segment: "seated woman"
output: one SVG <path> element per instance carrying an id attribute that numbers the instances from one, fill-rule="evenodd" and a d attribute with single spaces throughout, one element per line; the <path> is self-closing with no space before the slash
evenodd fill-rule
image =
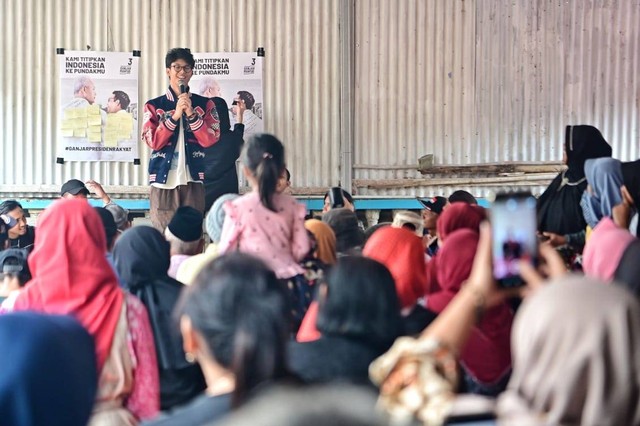
<path id="1" fill-rule="evenodd" d="M 554 280 L 544 287 L 542 277 L 530 266 L 522 264 L 519 270 L 530 285 L 520 294 L 530 293 L 516 316 L 512 336 L 513 372 L 507 389 L 493 406 L 487 399 L 485 408 L 493 408 L 489 414 L 498 417 L 498 424 L 529 425 L 636 425 L 640 424 L 640 406 L 637 399 L 640 386 L 640 303 L 622 289 L 576 275 L 564 275 L 564 263 L 552 249 L 543 245 L 541 252 Z M 456 354 L 460 353 L 483 311 L 504 301 L 510 292 L 497 290 L 492 275 L 490 230 L 483 226 L 478 249 L 469 281 L 419 339 L 399 338 L 389 351 L 371 365 L 372 379 L 381 386 L 380 402 L 392 416 L 406 418 L 411 415 L 428 424 L 456 424 L 452 417 L 463 414 L 465 397 L 455 395 L 458 378 Z"/>
<path id="2" fill-rule="evenodd" d="M 459 355 L 463 373 L 461 390 L 470 393 L 492 396 L 496 396 L 504 390 L 511 370 L 510 337 L 513 315 L 508 303 L 504 302 L 487 310 L 473 329 L 466 344 Z M 437 277 L 442 290 L 426 296 L 426 307 L 436 313 L 442 312 L 451 301 L 464 287 L 469 277 L 479 238 L 477 233 L 469 229 L 461 229 L 447 235 L 446 240 L 437 255 L 438 261 Z"/>
<path id="3" fill-rule="evenodd" d="M 47 315 L 28 312 L 19 312 L 0 316 L 0 343 L 3 349 L 0 353 L 0 364 L 4 366 L 0 379 L 0 416 L 3 424 L 18 426 L 85 426 L 89 420 L 95 400 L 95 395 L 98 384 L 94 341 L 90 335 L 76 320 L 69 316 Z"/>
<path id="4" fill-rule="evenodd" d="M 377 357 L 388 349 L 400 332 L 402 327 L 398 299 L 393 278 L 387 269 L 381 264 L 373 260 L 357 256 L 341 257 L 318 290 L 318 298 L 319 312 L 317 318 L 317 327 L 321 334 L 319 340 L 303 343 L 291 342 L 289 349 L 291 369 L 307 382 L 347 381 L 356 383 L 369 384 L 368 375 L 368 365 Z"/>
<path id="5" fill-rule="evenodd" d="M 124 292 L 119 286 L 117 279 L 105 256 L 107 248 L 105 232 L 99 214 L 83 199 L 62 199 L 51 204 L 39 217 L 38 236 L 28 262 L 33 278 L 17 297 L 14 306 L 15 311 L 36 311 L 52 314 L 73 315 L 94 337 L 99 377 L 97 399 L 89 425 L 137 425 L 138 421 L 155 417 L 159 408 L 158 372 L 152 334 L 146 309 L 137 298 Z"/>
<path id="6" fill-rule="evenodd" d="M 567 166 L 551 183 L 539 198 L 537 203 L 538 219 L 538 231 L 548 238 L 553 246 L 569 245 L 574 252 L 581 252 L 584 245 L 584 232 L 586 228 L 586 223 L 580 205 L 581 197 L 587 186 L 584 170 L 585 160 L 603 157 L 611 157 L 612 149 L 597 128 L 589 125 L 568 125 L 565 130 L 563 161 Z M 572 256 L 573 252 L 566 255 Z"/>
<path id="7" fill-rule="evenodd" d="M 595 228 L 599 221 L 605 217 L 612 217 L 613 207 L 622 202 L 622 195 L 620 189 L 623 184 L 623 178 L 621 165 L 621 161 L 611 158 L 600 158 L 585 161 L 585 173 L 587 180 L 588 186 L 582 196 L 581 203 L 583 214 L 588 226 L 592 229 Z"/>
<path id="8" fill-rule="evenodd" d="M 594 229 L 589 240 L 585 246 L 583 266 L 586 275 L 608 282 L 614 280 L 633 291 L 636 295 L 640 295 L 640 241 L 625 229 L 620 228 L 609 218 L 603 218 Z"/>
<path id="9" fill-rule="evenodd" d="M 258 391 L 267 388 L 269 384 L 284 381 L 291 378 L 287 365 L 286 346 L 289 334 L 287 293 L 272 271 L 263 262 L 249 255 L 235 252 L 214 259 L 198 275 L 195 282 L 185 290 L 177 309 L 187 360 L 200 363 L 207 383 L 206 392 L 185 406 L 181 407 L 149 424 L 154 426 L 175 425 L 187 426 L 208 424 L 222 417 L 233 409 L 240 406 Z"/>
<path id="10" fill-rule="evenodd" d="M 377 230 L 367 242 L 363 251 L 364 255 L 383 264 L 391 273 L 395 281 L 396 291 L 400 302 L 402 319 L 404 326 L 403 335 L 415 335 L 421 333 L 437 314 L 424 308 L 419 302 L 425 296 L 426 276 L 426 266 L 424 250 L 421 238 L 417 237 L 413 232 L 403 228 L 394 228 L 389 226 Z"/>
<path id="11" fill-rule="evenodd" d="M 447 207 L 439 217 L 436 226 L 438 239 L 438 243 L 442 246 L 444 246 L 449 235 L 456 230 L 464 229 L 468 229 L 478 233 L 481 222 L 486 219 L 486 214 L 485 209 L 480 206 L 461 202 L 454 202 Z M 430 294 L 438 292 L 442 290 L 437 278 L 438 262 L 438 257 L 436 253 L 427 264 L 427 274 L 426 293 Z"/>
<path id="12" fill-rule="evenodd" d="M 153 333 L 158 361 L 160 384 L 160 408 L 164 411 L 186 403 L 201 393 L 206 387 L 203 375 L 198 365 L 191 364 L 186 361 L 180 334 L 171 317 L 181 293 L 185 286 L 169 276 L 167 272 L 170 266 L 170 244 L 158 230 L 149 226 L 136 226 L 123 233 L 118 239 L 113 250 L 113 254 L 117 272 L 125 289 L 140 299 L 147 309 Z"/>

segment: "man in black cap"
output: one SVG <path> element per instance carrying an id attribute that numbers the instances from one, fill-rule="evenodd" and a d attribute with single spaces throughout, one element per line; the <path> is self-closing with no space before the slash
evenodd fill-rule
<path id="1" fill-rule="evenodd" d="M 171 246 L 170 252 L 171 256 L 170 266 L 168 271 L 168 275 L 175 279 L 180 265 L 183 261 L 192 256 L 202 252 L 204 239 L 202 239 L 203 227 L 203 215 L 199 210 L 189 206 L 181 206 L 177 210 L 165 230 L 165 237 Z"/>
<path id="2" fill-rule="evenodd" d="M 77 179 L 70 179 L 62 185 L 60 192 L 61 198 L 88 198 L 90 193 L 83 182 Z"/>
<path id="3" fill-rule="evenodd" d="M 102 200 L 104 207 L 113 203 L 110 197 L 103 188 L 101 184 L 94 180 L 88 180 L 86 184 L 77 179 L 70 179 L 62 185 L 60 193 L 61 198 L 80 198 L 87 199 L 92 191 L 94 193 Z"/>
<path id="4" fill-rule="evenodd" d="M 445 197 L 437 196 L 432 198 L 418 198 L 418 200 L 424 207 L 422 214 L 425 236 L 424 235 L 426 250 L 427 254 L 432 257 L 438 252 L 438 244 L 436 226 L 438 218 L 448 203 L 448 201 Z"/>
<path id="5" fill-rule="evenodd" d="M 2 304 L 2 308 L 11 310 L 21 288 L 31 279 L 31 275 L 29 269 L 27 261 L 28 254 L 27 250 L 23 249 L 10 248 L 6 250 L 0 251 L 0 301 Z"/>

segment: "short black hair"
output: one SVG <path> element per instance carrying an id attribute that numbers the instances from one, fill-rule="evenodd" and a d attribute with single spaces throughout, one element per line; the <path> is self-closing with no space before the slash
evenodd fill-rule
<path id="1" fill-rule="evenodd" d="M 288 183 L 291 179 L 291 175 L 290 171 L 286 168 L 285 167 L 286 179 Z"/>
<path id="2" fill-rule="evenodd" d="M 188 48 L 171 48 L 167 53 L 165 58 L 165 62 L 166 68 L 170 68 L 175 61 L 179 59 L 183 59 L 187 64 L 193 68 L 195 65 L 195 60 L 192 54 Z"/>
<path id="3" fill-rule="evenodd" d="M 14 210 L 18 208 L 22 208 L 22 206 L 18 201 L 14 200 L 6 200 L 0 204 L 0 214 L 7 214 Z"/>
<path id="4" fill-rule="evenodd" d="M 456 190 L 450 195 L 448 199 L 449 203 L 459 202 L 463 202 L 468 204 L 477 205 L 478 203 L 475 197 L 470 193 L 466 191 L 462 190 Z"/>
<path id="5" fill-rule="evenodd" d="M 400 334 L 402 329 L 400 306 L 393 277 L 387 268 L 377 261 L 361 256 L 346 256 L 339 259 L 336 265 L 331 268 L 323 285 L 327 286 L 326 298 L 320 296 L 317 328 L 324 335 L 341 335 L 361 339 L 382 349 L 386 350 Z"/>
<path id="6" fill-rule="evenodd" d="M 211 354 L 218 363 L 235 374 L 236 384 L 232 397 L 232 406 L 236 407 L 242 404 L 257 386 L 289 376 L 287 365 L 286 347 L 289 336 L 289 307 L 286 287 L 278 280 L 273 271 L 260 260 L 247 254 L 233 252 L 221 256 L 208 263 L 196 277 L 195 282 L 183 291 L 176 312 L 178 316 L 185 315 L 190 318 L 193 326 L 202 335 Z"/>
<path id="7" fill-rule="evenodd" d="M 130 99 L 126 92 L 120 91 L 113 91 L 114 99 L 118 101 L 119 102 L 122 109 L 125 110 L 127 109 L 130 103 Z"/>
<path id="8" fill-rule="evenodd" d="M 247 109 L 252 109 L 255 104 L 255 99 L 253 95 L 250 92 L 246 91 L 238 91 L 237 94 L 244 102 Z"/>

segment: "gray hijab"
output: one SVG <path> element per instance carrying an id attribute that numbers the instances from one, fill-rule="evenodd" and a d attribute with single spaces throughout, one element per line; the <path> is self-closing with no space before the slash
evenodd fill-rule
<path id="1" fill-rule="evenodd" d="M 605 284 L 600 281 L 576 275 L 569 275 L 546 286 L 525 302 L 516 316 L 512 333 L 513 373 L 507 389 L 499 398 L 497 406 L 499 424 L 516 425 L 591 425 L 597 426 L 640 425 L 640 305 L 637 299 L 618 286 Z"/>

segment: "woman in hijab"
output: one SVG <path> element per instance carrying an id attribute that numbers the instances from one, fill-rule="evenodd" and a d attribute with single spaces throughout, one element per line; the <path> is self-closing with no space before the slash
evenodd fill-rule
<path id="1" fill-rule="evenodd" d="M 88 423 L 95 400 L 97 385 L 97 369 L 94 342 L 90 335 L 76 320 L 69 316 L 45 315 L 29 312 L 19 312 L 0 316 L 0 345 L 4 348 L 0 353 L 0 364 L 4 366 L 0 379 L 0 416 L 2 423 L 14 426 L 84 426 Z"/>
<path id="2" fill-rule="evenodd" d="M 524 303 L 516 318 L 512 337 L 514 370 L 506 392 L 498 399 L 497 410 L 498 418 L 506 424 L 573 424 L 606 426 L 640 424 L 640 405 L 637 400 L 640 393 L 640 306 L 637 299 L 629 297 L 627 292 L 615 286 L 606 286 L 598 281 L 578 276 L 567 276 L 555 282 L 551 282 Z"/>
<path id="3" fill-rule="evenodd" d="M 305 221 L 305 227 L 311 234 L 312 247 L 310 255 L 301 263 L 305 269 L 305 275 L 309 281 L 313 283 L 314 289 L 314 293 L 317 287 L 317 283 L 322 280 L 326 274 L 325 270 L 336 263 L 337 259 L 336 250 L 336 238 L 332 228 L 325 223 L 317 219 L 310 219 Z M 318 316 L 318 304 L 316 295 L 310 304 L 303 318 L 299 329 L 296 335 L 296 340 L 300 342 L 308 342 L 316 340 L 320 338 L 320 333 L 316 327 L 316 320 Z"/>
<path id="4" fill-rule="evenodd" d="M 589 125 L 566 126 L 563 161 L 568 168 L 559 174 L 539 198 L 537 203 L 538 219 L 538 231 L 549 238 L 552 244 L 557 246 L 568 244 L 578 251 L 581 251 L 584 241 L 584 232 L 586 224 L 580 205 L 582 195 L 587 186 L 584 170 L 585 161 L 592 158 L 611 157 L 612 150 L 598 129 Z"/>
<path id="5" fill-rule="evenodd" d="M 201 393 L 206 387 L 200 367 L 187 361 L 182 346 L 182 341 L 177 327 L 172 319 L 172 314 L 184 285 L 167 275 L 170 262 L 170 245 L 160 232 L 154 228 L 146 226 L 136 226 L 123 233 L 116 243 L 113 252 L 117 272 L 123 282 L 124 288 L 140 299 L 148 310 L 158 358 L 160 385 L 160 403 L 163 411 L 185 403 Z"/>
<path id="6" fill-rule="evenodd" d="M 468 229 L 478 233 L 480 227 L 480 223 L 486 219 L 486 214 L 485 209 L 480 206 L 461 202 L 454 202 L 445 209 L 438 219 L 436 226 L 438 237 L 441 243 L 445 242 L 449 234 L 460 229 Z"/>
<path id="7" fill-rule="evenodd" d="M 332 265 L 336 263 L 336 236 L 331 227 L 327 224 L 317 219 L 310 219 L 305 221 L 305 228 L 312 233 L 315 238 L 316 243 L 315 256 L 318 259 L 328 266 Z"/>
<path id="8" fill-rule="evenodd" d="M 474 327 L 468 340 L 460 355 L 460 363 L 463 368 L 463 378 L 462 391 L 491 396 L 495 396 L 504 390 L 511 370 L 510 337 L 513 315 L 507 303 L 501 303 L 485 312 L 480 322 Z M 469 229 L 459 229 L 447 235 L 447 239 L 437 254 L 438 262 L 437 277 L 442 290 L 428 295 L 426 299 L 426 308 L 437 313 L 442 312 L 464 285 L 470 274 L 479 238 L 478 233 Z"/>
<path id="9" fill-rule="evenodd" d="M 16 300 L 14 307 L 16 311 L 36 311 L 51 314 L 72 315 L 84 326 L 94 339 L 97 359 L 97 369 L 99 376 L 97 398 L 90 425 L 136 425 L 140 419 L 149 419 L 157 414 L 159 406 L 159 395 L 156 356 L 147 312 L 138 299 L 123 292 L 106 258 L 106 238 L 100 217 L 84 199 L 63 199 L 53 203 L 39 218 L 38 236 L 34 249 L 28 261 L 33 278 L 22 291 Z"/>
<path id="10" fill-rule="evenodd" d="M 602 280 L 608 282 L 612 281 L 616 270 L 628 246 L 637 239 L 626 230 L 616 226 L 612 219 L 607 217 L 601 220 L 594 229 L 585 247 L 583 255 L 583 268 L 585 274 Z"/>
<path id="11" fill-rule="evenodd" d="M 623 177 L 620 161 L 612 158 L 600 158 L 585 161 L 585 173 L 588 183 L 588 187 L 583 194 L 581 201 L 581 205 L 584 217 L 589 227 L 593 229 L 603 217 L 612 217 L 613 207 L 622 202 L 622 196 L 620 188 L 623 184 Z"/>
<path id="12" fill-rule="evenodd" d="M 434 319 L 435 314 L 422 306 L 417 302 L 425 296 L 426 274 L 426 267 L 424 251 L 422 240 L 409 230 L 404 228 L 394 228 L 389 226 L 381 228 L 372 235 L 363 249 L 363 255 L 381 263 L 389 269 L 395 281 L 396 289 L 400 302 L 404 326 L 404 335 L 414 335 L 419 333 Z"/>
<path id="13" fill-rule="evenodd" d="M 456 230 L 465 229 L 478 233 L 481 222 L 486 219 L 486 214 L 485 209 L 480 206 L 461 202 L 454 202 L 445 209 L 438 219 L 436 226 L 436 230 L 440 244 L 444 246 L 449 235 Z M 437 254 L 427 263 L 427 275 L 426 290 L 427 294 L 432 294 L 443 290 L 438 281 L 438 258 Z M 475 254 L 475 243 L 472 248 Z"/>
<path id="14" fill-rule="evenodd" d="M 628 288 L 636 295 L 640 295 L 640 241 L 625 229 L 620 228 L 609 218 L 604 218 L 598 224 L 593 231 L 585 247 L 583 265 L 584 271 L 586 275 L 608 282 L 614 281 Z"/>
<path id="15" fill-rule="evenodd" d="M 640 214 L 638 214 L 640 209 L 640 159 L 633 162 L 622 163 L 621 167 L 624 185 L 621 188 L 622 202 L 618 206 L 614 207 L 613 213 L 614 219 L 619 226 L 633 230 L 635 226 L 635 235 L 640 238 Z"/>
<path id="16" fill-rule="evenodd" d="M 567 275 L 553 280 L 539 289 L 542 278 L 530 269 L 526 274 L 530 282 L 529 292 L 535 291 L 524 302 L 515 319 L 512 334 L 513 372 L 506 391 L 499 398 L 493 411 L 499 425 L 540 425 L 575 424 L 595 426 L 640 425 L 640 344 L 640 303 L 622 289 L 576 275 Z M 426 424 L 455 424 L 450 418 L 461 413 L 466 397 L 455 394 L 457 380 L 456 355 L 462 350 L 482 310 L 502 302 L 507 294 L 497 289 L 492 279 L 490 230 L 483 226 L 478 251 L 469 281 L 419 339 L 403 338 L 397 340 L 389 351 L 373 363 L 370 370 L 372 379 L 381 385 L 380 403 L 394 417 L 414 416 Z M 553 251 L 543 253 L 555 277 L 563 268 L 562 261 Z M 490 401 L 485 401 L 485 408 L 491 409 Z"/>

